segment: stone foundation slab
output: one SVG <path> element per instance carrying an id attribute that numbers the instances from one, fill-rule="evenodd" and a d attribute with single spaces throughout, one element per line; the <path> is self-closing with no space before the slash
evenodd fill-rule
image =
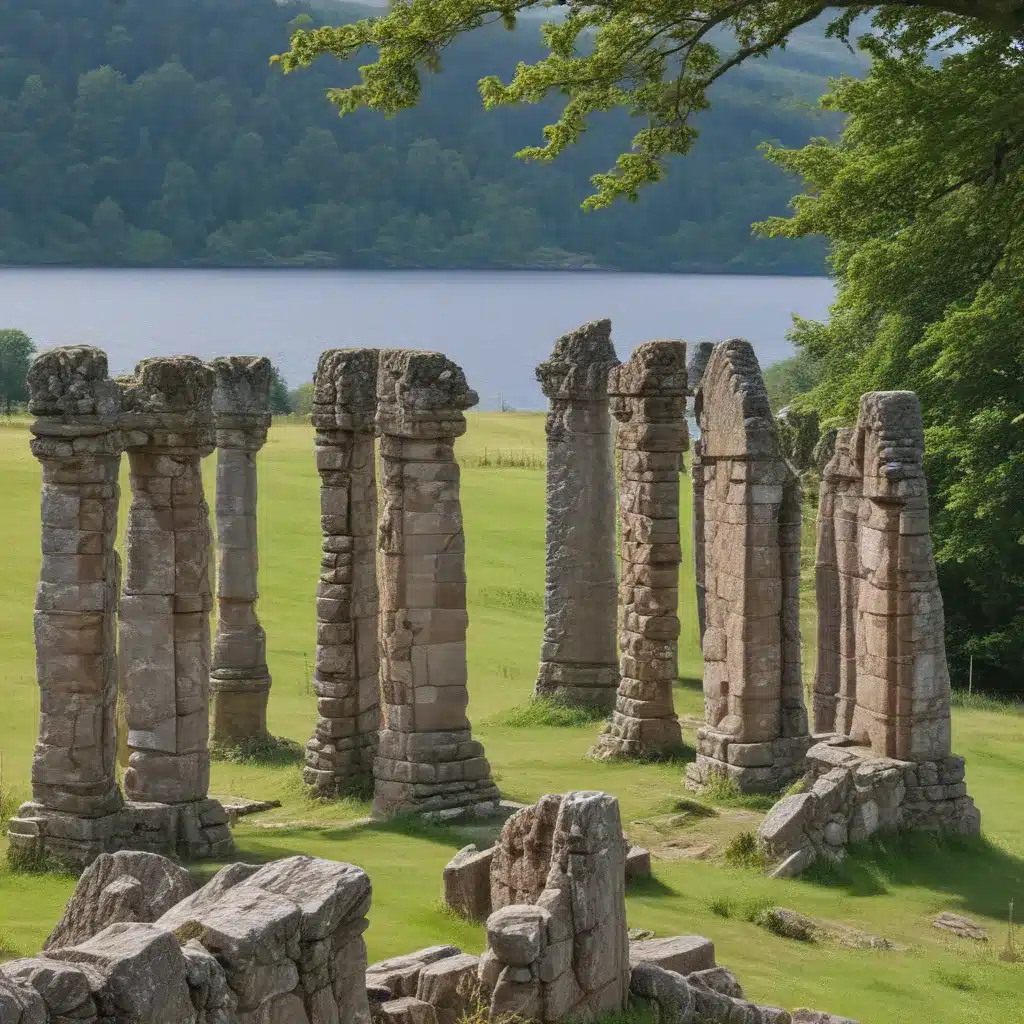
<path id="1" fill-rule="evenodd" d="M 29 862 L 48 859 L 76 870 L 83 869 L 102 853 L 131 849 L 177 856 L 183 860 L 218 859 L 232 855 L 234 848 L 227 812 L 218 800 L 207 799 L 183 804 L 127 803 L 118 812 L 93 818 L 84 818 L 58 812 L 32 802 L 24 804 L 8 826 L 9 853 L 14 859 Z"/>
<path id="2" fill-rule="evenodd" d="M 712 773 L 723 776 L 735 782 L 741 793 L 774 793 L 786 788 L 807 772 L 807 753 L 813 741 L 809 735 L 786 737 L 763 743 L 735 743 L 730 738 L 710 729 L 702 728 L 697 731 L 697 757 L 695 762 L 687 767 L 684 781 L 687 789 L 695 792 L 707 784 Z"/>

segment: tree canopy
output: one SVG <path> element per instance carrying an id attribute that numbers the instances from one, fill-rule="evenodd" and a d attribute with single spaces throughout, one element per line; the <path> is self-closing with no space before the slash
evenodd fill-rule
<path id="1" fill-rule="evenodd" d="M 363 115 L 340 119 L 323 97 L 328 86 L 359 81 L 356 69 L 323 64 L 302 75 L 284 76 L 267 61 L 295 29 L 321 27 L 324 12 L 271 0 L 21 0 L 0 5 L 0 263 L 114 265 L 319 265 L 358 268 L 597 267 L 643 271 L 823 273 L 824 245 L 817 239 L 777 243 L 751 237 L 751 221 L 784 210 L 793 186 L 785 173 L 756 156 L 755 144 L 769 138 L 791 147 L 840 128 L 837 116 L 809 109 L 826 84 L 826 72 L 814 48 L 797 46 L 755 74 L 740 73 L 718 93 L 715 111 L 700 117 L 708 146 L 691 158 L 686 181 L 673 191 L 651 192 L 638 207 L 590 218 L 579 211 L 591 166 L 613 160 L 630 131 L 624 111 L 602 123 L 558 168 L 533 167 L 508 159 L 509 139 L 531 140 L 557 112 L 557 102 L 484 113 L 475 83 L 490 71 L 541 59 L 545 52 L 536 22 L 509 34 L 497 26 L 463 37 L 448 50 L 446 73 L 427 82 L 416 116 L 386 119 Z M 335 3 L 332 17 L 357 18 L 367 8 Z M 841 50 L 832 56 L 852 71 L 860 65 Z"/>
<path id="2" fill-rule="evenodd" d="M 35 346 L 31 338 L 19 329 L 2 329 L 0 333 L 0 402 L 4 404 L 5 413 L 9 415 L 14 404 L 26 402 L 28 398 L 26 378 L 35 350 Z"/>
<path id="3" fill-rule="evenodd" d="M 800 150 L 768 149 L 772 160 L 804 177 L 806 192 L 795 200 L 795 216 L 764 223 L 765 233 L 787 236 L 826 234 L 840 290 L 828 324 L 799 320 L 792 335 L 802 358 L 816 365 L 820 381 L 795 404 L 818 411 L 824 424 L 851 424 L 862 392 L 907 388 L 920 394 L 926 429 L 926 466 L 933 506 L 933 531 L 947 615 L 947 636 L 954 676 L 963 684 L 972 656 L 976 684 L 1021 691 L 1020 666 L 1024 661 L 1024 102 L 1024 50 L 995 34 L 930 64 L 923 49 L 899 57 L 871 44 L 876 58 L 866 79 L 839 81 L 823 102 L 849 118 L 839 141 L 818 140 Z"/>
<path id="4" fill-rule="evenodd" d="M 939 42 L 944 46 L 965 44 L 981 38 L 1012 47 L 1024 40 L 1024 2 L 1020 0 L 907 0 L 881 5 L 847 2 L 818 3 L 807 0 L 439 0 L 396 0 L 386 15 L 364 18 L 343 26 L 296 30 L 289 51 L 274 58 L 287 71 L 306 66 L 325 53 L 346 61 L 373 47 L 377 58 L 360 67 L 359 83 L 332 89 L 328 95 L 344 114 L 365 107 L 390 115 L 417 104 L 422 94 L 421 72 L 439 72 L 442 51 L 462 34 L 496 21 L 512 29 L 521 13 L 540 9 L 565 8 L 565 17 L 543 26 L 549 54 L 532 64 L 520 63 L 507 84 L 492 74 L 479 81 L 485 107 L 538 102 L 552 94 L 566 96 L 559 118 L 543 129 L 544 144 L 521 149 L 518 155 L 529 160 L 552 160 L 581 139 L 593 115 L 622 107 L 645 122 L 612 169 L 592 176 L 594 191 L 584 205 L 603 208 L 621 196 L 636 200 L 641 186 L 661 180 L 668 157 L 689 153 L 696 136 L 695 116 L 709 107 L 709 89 L 734 68 L 786 45 L 795 30 L 832 12 L 825 34 L 847 41 L 855 19 L 870 14 L 878 53 L 916 54 Z"/>

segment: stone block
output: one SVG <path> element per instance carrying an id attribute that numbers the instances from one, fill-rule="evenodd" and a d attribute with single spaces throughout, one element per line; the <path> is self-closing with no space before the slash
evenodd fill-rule
<path id="1" fill-rule="evenodd" d="M 806 793 L 784 798 L 774 805 L 760 825 L 758 831 L 758 842 L 770 857 L 785 857 L 804 845 L 804 834 L 814 815 L 816 806 L 815 799 L 811 794 Z"/>
<path id="2" fill-rule="evenodd" d="M 515 967 L 527 967 L 539 959 L 546 930 L 546 912 L 539 907 L 531 906 L 511 905 L 496 911 L 487 919 L 487 932 L 488 946 L 502 962 Z"/>
<path id="3" fill-rule="evenodd" d="M 91 938 L 111 924 L 121 922 L 152 922 L 195 891 L 195 885 L 187 870 L 162 855 L 139 851 L 121 851 L 101 854 L 80 877 L 61 918 L 44 944 L 45 951 L 75 945 Z M 125 888 L 125 882 L 135 883 Z"/>
<path id="4" fill-rule="evenodd" d="M 382 1003 L 379 1010 L 380 1019 L 391 1024 L 439 1024 L 435 1009 L 431 1004 L 414 997 L 402 997 Z"/>
<path id="5" fill-rule="evenodd" d="M 28 959 L 16 960 L 0 966 L 0 1020 L 19 1021 L 17 1016 L 3 1017 L 3 979 L 12 982 L 23 992 L 31 990 L 37 993 L 45 1007 L 47 1017 L 84 1017 L 94 1008 L 88 975 L 75 964 L 65 963 L 42 957 Z"/>
<path id="6" fill-rule="evenodd" d="M 420 973 L 416 994 L 417 998 L 433 1006 L 435 1010 L 439 1024 L 453 1024 L 474 1009 L 477 998 L 479 986 L 478 982 L 479 958 L 466 954 L 459 954 L 424 966 Z"/>
<path id="7" fill-rule="evenodd" d="M 657 1008 L 657 1020 L 677 1021 L 681 1024 L 689 1024 L 694 1020 L 695 1000 L 693 989 L 678 972 L 668 970 L 651 963 L 640 963 L 633 966 L 630 973 L 630 992 L 632 996 L 654 1004 Z"/>
<path id="8" fill-rule="evenodd" d="M 691 985 L 712 990 L 736 999 L 743 999 L 744 995 L 742 987 L 735 975 L 728 969 L 721 965 L 692 972 L 687 975 L 687 980 Z"/>
<path id="9" fill-rule="evenodd" d="M 444 869 L 443 880 L 446 905 L 469 920 L 486 920 L 491 912 L 490 874 L 494 853 L 493 848 L 482 851 L 471 845 L 460 850 Z"/>
<path id="10" fill-rule="evenodd" d="M 626 879 L 649 877 L 651 873 L 651 855 L 649 851 L 637 846 L 631 846 L 627 853 L 626 860 Z"/>
<path id="11" fill-rule="evenodd" d="M 395 997 L 415 996 L 418 987 L 420 974 L 424 967 L 442 960 L 462 955 L 457 947 L 448 945 L 429 947 L 411 954 L 393 958 L 370 965 L 366 972 L 366 984 L 388 989 Z"/>
<path id="12" fill-rule="evenodd" d="M 152 924 L 118 923 L 109 926 L 85 942 L 48 951 L 47 956 L 53 960 L 84 966 L 90 975 L 91 987 L 103 1003 L 113 1008 L 116 1019 L 149 1024 L 195 1024 L 197 1017 L 190 998 L 186 977 L 187 964 L 176 937 Z"/>
<path id="13" fill-rule="evenodd" d="M 716 966 L 713 941 L 702 936 L 676 936 L 660 939 L 651 939 L 629 942 L 629 961 L 632 968 L 642 964 L 649 964 L 685 976 L 697 971 L 707 970 Z"/>

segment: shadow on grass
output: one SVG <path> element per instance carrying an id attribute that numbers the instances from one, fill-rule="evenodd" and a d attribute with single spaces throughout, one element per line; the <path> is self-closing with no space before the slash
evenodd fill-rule
<path id="1" fill-rule="evenodd" d="M 260 863 L 285 856 L 309 853 L 309 841 L 344 845 L 365 839 L 369 835 L 392 835 L 427 842 L 456 852 L 472 841 L 479 841 L 480 833 L 488 829 L 501 827 L 489 822 L 463 822 L 447 824 L 434 823 L 409 815 L 378 821 L 358 821 L 342 827 L 324 828 L 299 825 L 274 829 L 272 834 L 276 842 L 270 843 L 261 836 L 249 832 L 238 837 L 242 859 Z"/>
<path id="2" fill-rule="evenodd" d="M 841 890 L 850 896 L 874 896 L 884 894 L 894 887 L 919 887 L 956 897 L 962 910 L 989 917 L 1005 918 L 1009 901 L 1015 898 L 1019 901 L 1024 890 L 1024 859 L 1015 856 L 983 839 L 944 837 L 926 833 L 908 833 L 851 846 L 843 863 L 832 868 L 817 863 L 802 875 L 802 879 L 823 887 Z"/>
<path id="3" fill-rule="evenodd" d="M 305 751 L 302 745 L 293 740 L 281 737 L 266 736 L 249 738 L 236 746 L 213 742 L 209 743 L 211 760 L 243 765 L 266 767 L 290 766 L 304 761 Z"/>
<path id="4" fill-rule="evenodd" d="M 650 897 L 657 898 L 678 895 L 678 891 L 655 876 L 647 876 L 635 877 L 627 881 L 626 888 L 627 895 L 633 897 Z"/>
<path id="5" fill-rule="evenodd" d="M 698 677 L 678 677 L 674 684 L 674 688 L 696 693 L 703 693 L 703 680 Z"/>

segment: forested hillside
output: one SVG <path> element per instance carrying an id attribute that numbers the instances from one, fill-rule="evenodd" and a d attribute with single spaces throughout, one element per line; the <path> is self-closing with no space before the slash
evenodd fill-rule
<path id="1" fill-rule="evenodd" d="M 860 67 L 839 48 L 801 43 L 718 86 L 697 147 L 669 182 L 644 194 L 639 204 L 588 214 L 577 207 L 589 190 L 588 175 L 611 164 L 631 129 L 624 116 L 596 121 L 583 144 L 551 166 L 526 165 L 512 157 L 519 147 L 536 142 L 552 106 L 483 112 L 474 83 L 495 68 L 507 70 L 542 53 L 536 22 L 516 31 L 481 30 L 452 48 L 441 75 L 427 77 L 425 103 L 391 121 L 363 112 L 341 120 L 324 97 L 324 88 L 352 81 L 357 68 L 324 61 L 306 73 L 284 77 L 267 59 L 287 46 L 290 23 L 351 20 L 366 10 L 337 4 L 331 12 L 262 0 L 20 0 L 0 4 L 0 263 L 130 265 L 330 265 L 355 268 L 596 267 L 649 271 L 822 273 L 824 248 L 818 240 L 752 240 L 750 222 L 783 211 L 797 184 L 757 154 L 757 143 L 771 139 L 793 146 L 838 127 L 808 108 L 831 74 Z"/>

